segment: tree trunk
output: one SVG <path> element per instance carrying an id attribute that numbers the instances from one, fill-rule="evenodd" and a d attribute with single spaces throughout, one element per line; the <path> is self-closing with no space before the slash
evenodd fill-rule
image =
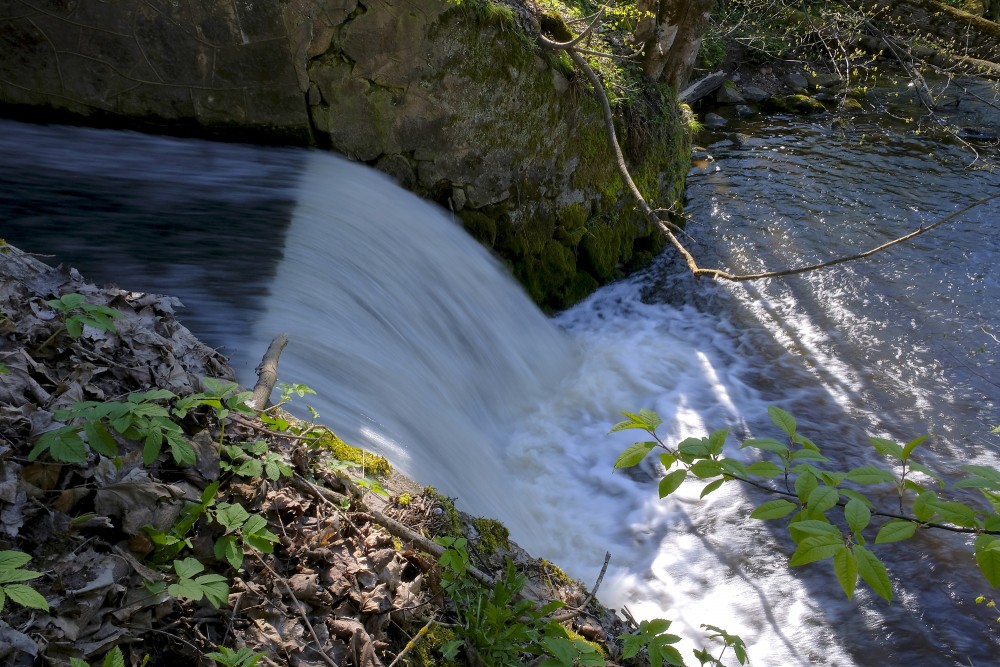
<path id="1" fill-rule="evenodd" d="M 639 0 L 637 5 L 642 15 L 636 30 L 635 39 L 643 44 L 643 68 L 645 76 L 652 81 L 662 81 L 676 90 L 683 88 L 691 74 L 704 33 L 707 28 L 714 0 Z"/>

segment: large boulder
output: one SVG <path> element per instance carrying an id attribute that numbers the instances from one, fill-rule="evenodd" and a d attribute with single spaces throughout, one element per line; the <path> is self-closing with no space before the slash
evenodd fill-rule
<path id="1" fill-rule="evenodd" d="M 51 0 L 29 4 L 0 0 L 0 101 L 8 111 L 53 109 L 95 122 L 222 137 L 321 146 L 382 169 L 410 189 L 451 209 L 476 237 L 498 251 L 539 304 L 554 309 L 566 307 L 602 283 L 647 260 L 663 245 L 658 231 L 637 212 L 614 165 L 597 102 L 568 60 L 536 47 L 525 7 L 477 0 L 290 0 L 266 3 L 213 0 L 120 0 L 110 3 Z M 619 106 L 619 131 L 636 179 L 647 198 L 666 208 L 680 198 L 689 152 L 686 118 L 668 91 L 645 90 Z"/>

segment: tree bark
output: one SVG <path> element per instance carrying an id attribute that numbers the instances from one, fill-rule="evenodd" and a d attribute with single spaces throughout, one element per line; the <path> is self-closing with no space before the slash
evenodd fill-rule
<path id="1" fill-rule="evenodd" d="M 702 39 L 707 28 L 714 0 L 639 0 L 637 5 L 642 15 L 635 33 L 635 39 L 643 44 L 643 72 L 650 81 L 662 81 L 677 91 L 684 87 L 692 72 Z"/>

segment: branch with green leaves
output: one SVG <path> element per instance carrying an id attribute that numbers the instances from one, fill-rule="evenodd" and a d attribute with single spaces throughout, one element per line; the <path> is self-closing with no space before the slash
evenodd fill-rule
<path id="1" fill-rule="evenodd" d="M 870 546 L 904 541 L 914 536 L 918 529 L 936 529 L 975 535 L 974 552 L 979 569 L 992 587 L 1000 585 L 1000 471 L 989 466 L 969 464 L 961 466 L 966 475 L 949 486 L 939 474 L 914 458 L 915 450 L 928 439 L 926 435 L 902 444 L 882 438 L 869 438 L 873 448 L 887 459 L 889 465 L 865 465 L 845 470 L 833 469 L 817 444 L 797 431 L 796 419 L 782 409 L 773 406 L 768 410 L 771 420 L 783 433 L 784 438 L 748 438 L 739 447 L 755 451 L 761 459 L 750 463 L 725 455 L 726 429 L 716 430 L 706 437 L 685 439 L 675 447 L 666 444 L 655 431 L 663 422 L 654 411 L 622 412 L 626 419 L 614 425 L 612 432 L 634 429 L 645 431 L 653 439 L 637 442 L 623 451 L 614 464 L 616 469 L 633 467 L 657 449 L 665 472 L 659 483 L 659 497 L 666 498 L 690 478 L 707 482 L 700 493 L 703 498 L 728 482 L 741 482 L 777 497 L 758 504 L 749 516 L 762 520 L 787 519 L 789 532 L 797 547 L 788 561 L 792 567 L 832 559 L 834 572 L 847 598 L 853 597 L 859 576 L 880 596 L 890 602 L 894 594 L 887 569 Z M 898 512 L 879 508 L 863 488 L 888 488 L 898 499 Z M 982 503 L 970 504 L 965 500 L 970 489 L 978 490 Z"/>

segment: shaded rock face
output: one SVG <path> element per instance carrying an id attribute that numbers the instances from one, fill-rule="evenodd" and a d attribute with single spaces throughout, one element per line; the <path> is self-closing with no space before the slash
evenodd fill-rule
<path id="1" fill-rule="evenodd" d="M 501 255 L 537 303 L 553 310 L 568 306 L 601 284 L 650 259 L 663 244 L 658 232 L 637 213 L 614 166 L 597 103 L 567 63 L 539 50 L 517 25 L 517 17 L 508 7 L 457 7 L 447 0 L 289 0 L 261 3 L 214 0 L 119 0 L 112 3 L 48 0 L 31 6 L 11 0 L 0 0 L 0 100 L 9 108 L 49 107 L 105 122 L 179 128 L 186 133 L 323 146 L 383 170 L 407 188 L 452 210 L 474 236 Z M 619 130 L 636 179 L 647 198 L 666 208 L 681 196 L 689 146 L 685 119 L 671 98 L 652 91 L 633 104 Z"/>

